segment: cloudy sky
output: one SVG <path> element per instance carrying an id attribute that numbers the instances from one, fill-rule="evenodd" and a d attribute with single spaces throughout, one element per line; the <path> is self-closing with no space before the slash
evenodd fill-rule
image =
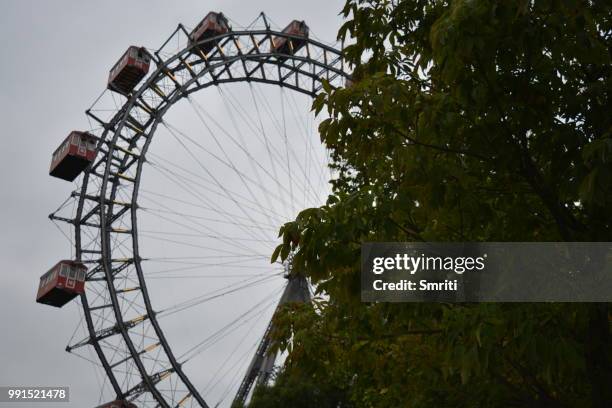
<path id="1" fill-rule="evenodd" d="M 59 310 L 34 303 L 39 276 L 60 259 L 70 257 L 70 244 L 46 217 L 75 189 L 72 184 L 47 176 L 51 153 L 71 129 L 88 129 L 90 125 L 83 112 L 104 89 L 108 71 L 129 44 L 137 44 L 156 49 L 169 36 L 179 22 L 191 28 L 210 10 L 221 10 L 237 24 L 247 25 L 263 10 L 281 27 L 293 19 L 305 20 L 316 37 L 328 42 L 334 41 L 341 19 L 338 14 L 343 2 L 338 0 L 284 1 L 169 1 L 148 0 L 88 2 L 57 0 L 5 0 L 0 13 L 0 46 L 2 50 L 0 108 L 3 125 L 0 167 L 2 229 L 0 251 L 2 278 L 0 289 L 0 385 L 44 386 L 70 386 L 71 404 L 52 406 L 81 407 L 95 406 L 99 402 L 101 378 L 91 363 L 63 351 L 78 326 L 79 310 L 76 301 Z M 251 90 L 228 88 L 222 92 L 209 90 L 190 106 L 181 106 L 167 116 L 170 128 L 194 135 L 206 133 L 198 122 L 198 108 L 218 121 L 220 125 L 244 136 L 253 155 L 265 155 L 255 137 L 249 140 L 249 123 L 236 124 L 223 96 L 230 93 L 237 105 L 242 101 L 253 119 L 259 117 L 248 97 Z M 219 325 L 259 301 L 258 296 L 278 292 L 283 282 L 281 278 L 256 289 L 252 294 L 216 303 L 209 312 L 190 309 L 187 316 L 168 317 L 162 324 L 180 354 L 209 334 L 204 327 Z M 144 172 L 143 188 L 149 188 L 151 216 L 142 220 L 150 232 L 145 248 L 155 253 L 163 251 L 166 256 L 189 256 L 194 254 L 166 243 L 161 245 L 154 232 L 168 231 L 189 236 L 178 227 L 155 222 L 155 195 L 164 192 L 175 198 L 182 194 L 150 169 Z M 196 284 L 189 280 L 174 280 L 171 275 L 157 274 L 162 278 L 151 282 L 152 299 L 163 308 L 235 282 L 224 280 Z M 264 202 L 281 218 L 255 218 L 275 223 L 288 218 L 303 206 L 317 204 L 317 198 L 309 199 L 303 188 L 298 187 L 289 194 L 302 197 L 283 207 L 281 198 L 254 193 L 251 200 Z M 262 127 L 294 130 L 303 125 L 304 134 L 315 134 L 312 119 L 303 121 L 297 108 L 283 113 L 282 126 L 278 115 L 263 115 Z M 280 115 L 278 102 L 303 107 L 306 116 L 308 102 L 299 97 L 259 87 L 255 89 L 261 111 L 266 107 Z M 159 158 L 169 154 L 182 164 L 190 152 L 180 153 L 167 127 L 166 138 L 154 147 Z M 200 363 L 188 370 L 198 387 L 209 380 Z M 296 142 L 294 154 L 304 157 L 303 167 L 312 158 L 306 151 L 308 140 L 302 148 Z M 216 229 L 226 236 L 236 236 L 245 230 L 219 225 Z M 226 347 L 214 353 L 221 355 L 235 351 L 230 335 Z M 182 169 L 189 174 L 196 174 L 197 160 Z M 239 156 L 240 150 L 228 145 L 226 152 L 231 157 Z M 254 243 L 257 253 L 268 251 L 269 245 Z M 265 325 L 265 318 L 252 321 L 256 331 Z M 228 178 L 227 184 L 239 188 L 242 180 Z M 211 393 L 213 405 L 223 392 L 218 390 Z M 195 240 L 195 247 L 200 248 L 212 242 Z M 222 165 L 211 164 L 212 171 L 222 173 Z M 232 381 L 224 379 L 219 388 L 227 389 Z M 226 360 L 209 358 L 211 367 Z M 192 146 L 191 151 L 198 156 L 205 154 Z M 178 211 L 169 201 L 162 205 Z M 213 139 L 201 139 L 202 144 L 213 143 Z M 183 188 L 184 203 L 189 201 Z M 163 293 L 171 287 L 173 295 Z M 243 174 L 251 174 L 245 166 Z"/>

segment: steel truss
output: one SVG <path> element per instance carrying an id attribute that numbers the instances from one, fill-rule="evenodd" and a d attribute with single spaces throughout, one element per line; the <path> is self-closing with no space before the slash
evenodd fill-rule
<path id="1" fill-rule="evenodd" d="M 125 398 L 144 405 L 152 403 L 160 407 L 180 407 L 191 399 L 193 406 L 208 407 L 207 403 L 183 371 L 164 335 L 149 297 L 138 244 L 138 195 L 143 165 L 153 136 L 168 109 L 181 99 L 210 86 L 236 82 L 260 82 L 287 88 L 314 97 L 322 88 L 324 79 L 333 87 L 343 86 L 349 76 L 340 51 L 315 40 L 307 39 L 305 46 L 293 54 L 280 54 L 270 51 L 274 37 L 297 38 L 271 29 L 262 13 L 263 28 L 228 32 L 195 44 L 185 41 L 181 49 L 164 58 L 167 43 L 189 35 L 181 24 L 162 46 L 152 55 L 157 68 L 129 98 L 120 97 L 122 101 L 114 112 L 106 114 L 95 105 L 86 111 L 87 116 L 99 127 L 96 159 L 83 175 L 80 190 L 71 193 L 78 202 L 73 219 L 51 213 L 50 218 L 70 223 L 74 228 L 76 258 L 89 265 L 90 270 L 87 276 L 87 292 L 81 299 L 88 336 L 67 346 L 68 352 L 87 345 L 92 346 L 118 399 Z M 207 55 L 199 51 L 197 45 L 209 42 L 217 43 Z M 163 381 L 170 381 L 176 391 L 170 394 L 157 386 Z"/>
<path id="2" fill-rule="evenodd" d="M 274 365 L 276 358 L 276 353 L 271 352 L 272 339 L 271 335 L 274 329 L 274 323 L 272 319 L 268 325 L 264 334 L 253 357 L 232 403 L 232 407 L 242 407 L 246 402 L 253 385 L 266 385 L 273 371 Z M 280 299 L 273 316 L 285 305 L 291 302 L 298 303 L 310 303 L 311 297 L 308 281 L 302 276 L 290 274 L 287 276 L 288 282 Z"/>

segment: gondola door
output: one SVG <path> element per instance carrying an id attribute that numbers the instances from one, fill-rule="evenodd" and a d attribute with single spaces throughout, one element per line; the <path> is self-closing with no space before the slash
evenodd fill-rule
<path id="1" fill-rule="evenodd" d="M 77 273 L 76 268 L 72 267 L 71 266 L 67 275 L 66 286 L 66 288 L 74 289 L 76 285 L 76 277 Z"/>
<path id="2" fill-rule="evenodd" d="M 81 156 L 86 156 L 87 152 L 87 140 L 85 137 L 79 136 L 75 136 L 78 137 L 78 155 Z"/>

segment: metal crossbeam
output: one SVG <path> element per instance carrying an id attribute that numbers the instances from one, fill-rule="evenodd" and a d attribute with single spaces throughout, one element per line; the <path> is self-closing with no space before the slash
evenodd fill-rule
<path id="1" fill-rule="evenodd" d="M 309 303 L 311 298 L 307 280 L 302 276 L 289 273 L 287 277 L 288 281 L 280 300 L 276 308 L 272 319 L 267 327 L 242 381 L 233 401 L 232 406 L 237 407 L 243 406 L 247 399 L 253 385 L 265 385 L 271 376 L 276 358 L 276 353 L 270 351 L 271 341 L 271 334 L 274 328 L 274 317 L 283 306 L 290 302 Z"/>

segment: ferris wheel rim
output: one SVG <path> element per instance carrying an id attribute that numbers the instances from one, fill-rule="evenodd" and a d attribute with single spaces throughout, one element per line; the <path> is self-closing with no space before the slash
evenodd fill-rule
<path id="1" fill-rule="evenodd" d="M 257 45 L 252 48 L 253 53 L 239 53 L 233 56 L 225 56 L 213 66 L 205 62 L 209 68 L 203 70 L 181 86 L 169 97 L 161 110 L 156 109 L 146 133 L 146 139 L 137 159 L 128 166 L 136 165 L 132 199 L 128 210 L 131 218 L 132 254 L 131 263 L 135 269 L 147 313 L 146 319 L 150 322 L 172 367 L 172 372 L 176 373 L 200 406 L 209 407 L 184 372 L 175 357 L 162 329 L 159 325 L 148 293 L 139 253 L 138 220 L 138 199 L 142 169 L 150 143 L 166 112 L 176 103 L 191 94 L 214 85 L 236 82 L 258 82 L 284 87 L 314 97 L 320 88 L 315 88 L 314 83 L 320 85 L 326 73 L 328 80 L 331 72 L 335 79 L 343 80 L 351 77 L 344 67 L 342 52 L 306 37 L 306 47 L 321 48 L 326 61 L 315 60 L 309 55 L 282 54 L 283 60 L 278 59 L 278 53 L 260 53 Z M 146 80 L 125 102 L 108 123 L 102 122 L 104 130 L 97 146 L 98 154 L 106 148 L 101 159 L 87 168 L 82 179 L 76 215 L 74 221 L 76 259 L 81 260 L 83 253 L 81 230 L 84 206 L 91 177 L 100 165 L 105 165 L 99 195 L 99 222 L 101 246 L 100 262 L 110 297 L 118 331 L 121 335 L 143 380 L 138 389 L 124 390 L 117 380 L 104 351 L 100 345 L 99 333 L 94 326 L 86 294 L 80 297 L 89 335 L 89 342 L 94 348 L 117 397 L 123 398 L 135 392 L 150 392 L 162 407 L 170 406 L 162 394 L 157 391 L 152 374 L 147 372 L 128 333 L 130 327 L 126 327 L 113 282 L 113 273 L 111 239 L 114 203 L 121 177 L 112 175 L 113 154 L 121 148 L 118 144 L 123 129 L 129 125 L 130 113 L 145 92 L 154 88 L 162 76 L 172 71 L 169 67 L 183 56 L 193 54 L 195 47 L 214 41 L 223 42 L 236 41 L 237 37 L 253 38 L 263 35 L 265 41 L 272 41 L 272 37 L 285 37 L 290 39 L 296 37 L 269 29 L 263 30 L 253 30 L 233 31 L 196 43 L 189 44 L 174 55 L 164 60 L 156 54 L 157 69 Z M 198 80 L 204 77 L 217 67 L 227 71 L 232 64 L 248 61 L 258 61 L 260 66 L 269 65 L 278 66 L 278 79 L 248 75 L 245 67 L 245 76 L 214 79 L 199 85 Z M 301 87 L 297 78 L 301 75 L 311 79 L 313 87 Z M 300 69 L 303 64 L 319 67 L 318 71 L 307 72 Z M 131 155 L 125 153 L 121 162 L 122 168 L 130 159 Z M 281 66 L 290 70 L 289 74 L 281 78 Z M 295 84 L 285 80 L 294 74 L 296 78 Z M 336 60 L 328 61 L 326 52 L 335 56 Z M 136 134 L 135 138 L 144 136 Z M 109 190 L 110 196 L 105 198 Z"/>

